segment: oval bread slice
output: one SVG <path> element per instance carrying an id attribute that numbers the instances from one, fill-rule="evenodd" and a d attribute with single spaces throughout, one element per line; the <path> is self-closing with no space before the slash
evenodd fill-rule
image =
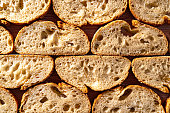
<path id="1" fill-rule="evenodd" d="M 133 113 L 131 112 L 138 113 L 165 113 L 163 106 L 161 105 L 161 101 L 159 96 L 154 92 L 151 90 L 141 86 L 135 85 L 130 85 L 123 89 L 124 88 L 119 87 L 110 91 L 107 91 L 99 95 L 95 100 L 93 104 L 92 113 Z"/>
<path id="2" fill-rule="evenodd" d="M 139 81 L 155 88 L 156 88 L 165 93 L 169 93 L 168 87 L 169 89 L 170 87 L 170 56 L 162 56 L 160 57 L 149 57 L 137 58 L 132 61 L 132 70 L 136 77 Z"/>
<path id="3" fill-rule="evenodd" d="M 132 25 L 136 28 L 131 29 L 130 25 L 125 21 L 121 20 L 116 20 L 118 21 L 114 21 L 100 28 L 95 34 L 92 41 L 91 46 L 91 50 L 93 54 L 102 55 L 112 55 L 131 56 L 151 55 L 163 55 L 167 53 L 168 49 L 168 42 L 166 38 L 166 37 L 162 31 L 154 27 L 148 26 L 150 25 L 143 24 L 135 20 L 132 21 Z"/>
<path id="4" fill-rule="evenodd" d="M 63 83 L 59 83 L 58 85 L 54 83 L 45 83 L 47 84 L 42 84 L 30 89 L 25 93 L 24 94 L 22 98 L 20 110 L 20 113 L 43 113 L 84 113 L 90 113 L 91 107 L 91 105 L 87 95 L 82 93 L 81 91 L 76 88 L 69 85 Z"/>
<path id="5" fill-rule="evenodd" d="M 37 21 L 39 22 L 34 22 L 34 23 L 28 26 L 21 29 L 18 34 L 15 40 L 15 51 L 21 54 L 33 54 L 52 55 L 82 55 L 87 54 L 90 48 L 90 43 L 86 34 L 79 28 L 72 25 L 69 25 L 60 21 L 57 22 L 57 25 L 54 23 L 50 21 Z"/>
<path id="6" fill-rule="evenodd" d="M 51 0 L 1 0 L 0 3 L 0 20 L 2 19 L 6 19 L 6 20 L 16 24 L 23 24 L 27 23 L 27 24 L 36 19 L 38 19 L 38 18 L 43 16 L 48 10 L 50 6 L 51 2 Z"/>
<path id="7" fill-rule="evenodd" d="M 54 63 L 52 58 L 48 56 L 24 55 L 0 55 L 0 86 L 6 88 L 17 88 L 21 87 L 21 90 L 25 90 L 26 88 L 43 81 L 49 76 L 53 68 Z"/>
<path id="8" fill-rule="evenodd" d="M 164 24 L 166 20 L 167 20 L 170 25 L 170 1 L 168 0 L 129 0 L 129 6 L 130 10 L 134 17 L 141 21 L 142 21 L 149 24 L 158 25 Z"/>
<path id="9" fill-rule="evenodd" d="M 12 94 L 7 90 L 3 88 L 0 87 L 0 113 L 17 113 L 18 109 L 18 105 L 16 100 Z"/>
<path id="10" fill-rule="evenodd" d="M 170 98 L 167 99 L 166 108 L 166 113 L 170 113 Z"/>
<path id="11" fill-rule="evenodd" d="M 88 23 L 92 25 L 101 25 L 119 17 L 120 16 L 125 12 L 127 5 L 127 0 L 82 0 L 84 1 L 76 0 L 53 0 L 53 8 L 56 15 L 62 20 L 68 23 L 79 26 L 85 25 Z"/>
<path id="12" fill-rule="evenodd" d="M 4 28 L 5 27 L 0 26 L 0 54 L 7 54 L 12 52 L 13 50 L 13 38 L 9 31 Z"/>
<path id="13" fill-rule="evenodd" d="M 112 88 L 113 87 L 120 84 L 125 80 L 128 75 L 128 73 L 131 63 L 127 58 L 116 56 L 70 56 L 68 57 L 60 57 L 55 60 L 55 67 L 58 74 L 63 80 L 76 87 L 86 93 L 88 92 L 87 86 L 96 91 L 101 91 Z"/>

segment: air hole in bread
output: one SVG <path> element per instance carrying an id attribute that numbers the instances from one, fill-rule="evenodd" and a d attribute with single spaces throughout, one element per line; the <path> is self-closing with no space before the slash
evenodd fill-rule
<path id="1" fill-rule="evenodd" d="M 40 101 L 42 103 L 43 103 L 47 101 L 48 101 L 47 97 L 43 97 Z"/>
<path id="2" fill-rule="evenodd" d="M 80 108 L 80 102 L 79 104 L 75 104 L 75 108 L 78 109 Z"/>
<path id="3" fill-rule="evenodd" d="M 45 3 L 48 3 L 48 0 L 45 0 Z"/>
<path id="4" fill-rule="evenodd" d="M 43 49 L 45 47 L 45 43 L 43 41 L 42 45 Z"/>
<path id="5" fill-rule="evenodd" d="M 159 102 L 156 100 L 154 100 L 154 104 L 157 105 L 159 105 Z"/>
<path id="6" fill-rule="evenodd" d="M 93 67 L 89 65 L 88 67 L 91 72 L 93 69 Z"/>
<path id="7" fill-rule="evenodd" d="M 144 5 L 150 9 L 153 8 L 160 6 L 155 2 L 151 3 Z"/>
<path id="8" fill-rule="evenodd" d="M 121 108 L 114 108 L 113 111 L 116 112 Z"/>
<path id="9" fill-rule="evenodd" d="M 80 45 L 79 44 L 76 48 L 76 52 L 77 51 L 80 49 Z"/>
<path id="10" fill-rule="evenodd" d="M 63 97 L 66 98 L 68 96 L 65 95 L 56 88 L 57 87 L 52 86 L 51 89 L 54 93 L 56 93 L 59 97 Z"/>
<path id="11" fill-rule="evenodd" d="M 0 104 L 3 105 L 6 103 L 4 101 L 0 99 Z"/>
<path id="12" fill-rule="evenodd" d="M 164 36 L 160 34 L 156 35 L 159 37 L 163 37 Z"/>
<path id="13" fill-rule="evenodd" d="M 155 112 L 157 110 L 153 110 L 150 112 Z"/>
<path id="14" fill-rule="evenodd" d="M 144 73 L 146 74 L 150 73 L 150 70 L 148 69 L 146 69 Z"/>
<path id="15" fill-rule="evenodd" d="M 124 8 L 121 10 L 124 11 L 126 9 Z"/>
<path id="16" fill-rule="evenodd" d="M 120 78 L 119 77 L 115 77 L 114 80 L 114 81 L 118 81 Z"/>
<path id="17" fill-rule="evenodd" d="M 105 106 L 103 109 L 103 112 L 107 111 L 108 109 L 109 108 Z"/>
<path id="18" fill-rule="evenodd" d="M 65 105 L 64 105 L 63 109 L 64 111 L 68 111 L 70 107 L 71 106 L 67 104 Z"/>
<path id="19" fill-rule="evenodd" d="M 140 42 L 143 43 L 148 43 L 150 42 L 143 40 L 145 39 L 141 39 Z"/>
<path id="20" fill-rule="evenodd" d="M 132 90 L 133 89 L 128 89 L 124 91 L 124 94 L 119 97 L 120 102 L 121 101 L 124 100 L 131 94 Z"/>
<path id="21" fill-rule="evenodd" d="M 4 71 L 8 71 L 10 67 L 9 65 L 5 65 L 3 68 Z"/>
<path id="22" fill-rule="evenodd" d="M 145 53 L 147 51 L 145 49 L 141 49 L 141 53 Z"/>
<path id="23" fill-rule="evenodd" d="M 12 46 L 12 42 L 13 41 L 9 40 L 8 41 L 9 46 Z"/>
<path id="24" fill-rule="evenodd" d="M 70 46 L 74 46 L 74 43 L 67 41 L 66 43 Z"/>
<path id="25" fill-rule="evenodd" d="M 104 68 L 103 72 L 104 71 L 105 74 L 108 70 L 110 68 L 106 65 Z"/>
<path id="26" fill-rule="evenodd" d="M 26 69 L 23 69 L 22 72 L 22 74 L 26 74 Z"/>
<path id="27" fill-rule="evenodd" d="M 19 7 L 22 11 L 23 7 L 23 0 L 19 0 Z"/>
<path id="28" fill-rule="evenodd" d="M 146 37 L 151 41 L 153 41 L 155 39 L 151 36 Z"/>
<path id="29" fill-rule="evenodd" d="M 83 1 L 81 2 L 80 2 L 83 6 L 87 7 L 87 1 Z"/>
<path id="30" fill-rule="evenodd" d="M 122 42 L 122 40 L 119 36 L 118 38 L 118 43 L 121 44 Z"/>
<path id="31" fill-rule="evenodd" d="M 47 39 L 48 38 L 48 34 L 44 31 L 42 31 L 41 34 L 41 39 Z"/>
<path id="32" fill-rule="evenodd" d="M 105 10 L 106 8 L 106 4 L 103 4 L 102 6 L 102 10 Z"/>
<path id="33" fill-rule="evenodd" d="M 135 112 L 135 108 L 133 107 L 131 107 L 130 110 L 130 112 Z"/>
<path id="34" fill-rule="evenodd" d="M 156 49 L 153 47 L 152 46 L 151 51 L 154 51 Z"/>
<path id="35" fill-rule="evenodd" d="M 86 67 L 84 67 L 84 70 L 85 74 L 88 74 L 88 71 Z"/>
<path id="36" fill-rule="evenodd" d="M 125 36 L 129 36 L 130 37 L 135 35 L 138 31 L 136 30 L 131 31 L 129 27 L 127 26 L 122 26 L 121 29 L 121 33 Z"/>
<path id="37" fill-rule="evenodd" d="M 52 34 L 55 32 L 55 28 L 51 27 L 53 28 L 48 28 L 46 29 L 47 33 L 51 35 Z"/>
<path id="38" fill-rule="evenodd" d="M 100 34 L 97 38 L 98 42 L 99 41 L 103 40 L 103 36 L 101 35 Z"/>
<path id="39" fill-rule="evenodd" d="M 95 47 L 96 51 L 99 46 L 99 44 L 95 44 L 94 49 Z"/>
<path id="40" fill-rule="evenodd" d="M 19 42 L 17 42 L 18 46 L 21 46 L 21 42 L 17 41 Z"/>

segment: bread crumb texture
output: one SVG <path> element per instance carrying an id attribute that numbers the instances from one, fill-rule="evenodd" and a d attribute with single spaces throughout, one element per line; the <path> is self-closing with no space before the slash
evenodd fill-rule
<path id="1" fill-rule="evenodd" d="M 20 111 L 22 113 L 63 113 L 90 113 L 91 107 L 90 102 L 87 96 L 88 95 L 83 94 L 81 91 L 74 87 L 67 85 L 63 83 L 59 83 L 59 85 L 52 83 L 45 83 L 47 84 L 42 84 L 30 89 L 23 95 L 21 104 Z"/>
<path id="2" fill-rule="evenodd" d="M 141 82 L 146 84 L 155 88 L 157 88 L 161 91 L 165 93 L 169 93 L 169 92 L 168 88 L 170 88 L 170 57 L 168 56 L 163 56 L 159 57 L 151 57 L 137 58 L 133 60 L 132 64 L 132 68 L 133 72 L 138 80 Z"/>
<path id="3" fill-rule="evenodd" d="M 57 22 L 57 25 L 54 23 L 50 21 L 38 21 L 40 22 L 35 22 L 27 27 L 22 28 L 18 34 L 16 39 L 15 42 L 15 51 L 19 53 L 26 54 L 30 54 L 57 55 L 82 55 L 87 54 L 90 48 L 90 43 L 86 34 L 79 28 L 72 25 L 67 24 L 60 21 Z"/>
<path id="4" fill-rule="evenodd" d="M 166 113 L 170 113 L 170 96 L 167 100 L 166 107 Z"/>
<path id="5" fill-rule="evenodd" d="M 0 54 L 7 54 L 13 51 L 13 38 L 12 35 L 8 32 L 10 31 L 7 31 L 4 27 L 0 26 Z"/>
<path id="6" fill-rule="evenodd" d="M 46 13 L 50 6 L 51 2 L 50 0 L 0 0 L 0 19 L 6 19 L 6 20 L 11 22 L 14 23 L 18 24 L 29 23 L 29 22 L 34 20 L 38 18 Z"/>
<path id="7" fill-rule="evenodd" d="M 135 17 L 140 20 L 147 23 L 155 25 L 159 25 L 164 23 L 167 19 L 168 23 L 170 23 L 170 0 L 129 0 L 129 6 L 131 11 L 134 16 Z"/>
<path id="8" fill-rule="evenodd" d="M 112 88 L 113 87 L 117 85 L 122 83 L 126 78 L 128 75 L 128 71 L 130 67 L 131 63 L 129 60 L 123 57 L 115 56 L 71 56 L 69 57 L 60 57 L 55 60 L 55 67 L 57 72 L 61 78 L 62 79 L 70 84 L 71 84 L 86 93 L 88 93 L 86 85 L 87 86 L 96 91 L 101 91 Z"/>
<path id="9" fill-rule="evenodd" d="M 47 56 L 38 56 L 20 55 L 1 55 L 0 58 L 0 86 L 6 88 L 16 88 L 21 87 L 22 90 L 25 90 L 26 88 L 31 86 L 42 81 L 48 77 L 51 72 L 53 68 L 53 60 L 51 57 Z"/>
<path id="10" fill-rule="evenodd" d="M 117 18 L 125 12 L 127 5 L 127 0 L 80 0 L 53 0 L 53 7 L 54 11 L 58 16 L 62 20 L 71 24 L 78 25 L 78 26 L 85 25 L 88 23 L 98 25 L 98 24 L 100 25 L 108 22 L 113 20 Z"/>
<path id="11" fill-rule="evenodd" d="M 130 25 L 125 21 L 121 20 L 116 20 L 118 21 L 114 21 L 102 27 L 97 31 L 93 37 L 93 39 L 91 45 L 91 49 L 92 53 L 99 55 L 112 55 L 131 56 L 150 55 L 163 55 L 167 53 L 168 49 L 168 42 L 163 32 L 156 28 L 145 24 L 140 23 L 139 21 L 135 20 L 132 21 L 132 25 L 136 28 L 131 29 Z"/>
<path id="12" fill-rule="evenodd" d="M 110 91 L 107 91 L 99 95 L 95 101 L 94 102 L 92 110 L 92 113 L 133 113 L 131 112 L 138 113 L 165 113 L 163 106 L 161 105 L 161 101 L 158 95 L 149 89 L 146 88 L 141 86 L 135 85 L 131 85 L 124 88 L 125 89 L 119 87 Z"/>
<path id="13" fill-rule="evenodd" d="M 9 91 L 5 89 L 0 87 L 0 113 L 17 113 L 18 106 L 16 101 L 14 97 Z"/>

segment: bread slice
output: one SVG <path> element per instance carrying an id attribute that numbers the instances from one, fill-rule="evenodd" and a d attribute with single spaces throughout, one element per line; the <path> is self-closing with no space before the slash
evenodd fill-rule
<path id="1" fill-rule="evenodd" d="M 120 16 L 124 13 L 127 7 L 127 0 L 82 0 L 84 1 L 76 0 L 52 0 L 53 2 L 53 8 L 55 13 L 59 18 L 68 23 L 73 24 L 79 26 L 85 25 L 88 23 L 92 25 L 101 25 L 119 17 Z"/>
<path id="2" fill-rule="evenodd" d="M 21 87 L 21 90 L 25 90 L 26 88 L 43 81 L 49 76 L 53 68 L 54 63 L 52 58 L 48 56 L 24 55 L 0 55 L 0 86 L 6 88 L 17 88 Z"/>
<path id="3" fill-rule="evenodd" d="M 132 24 L 135 28 L 132 29 L 128 23 L 122 20 L 116 20 L 118 21 L 114 21 L 100 28 L 95 34 L 92 40 L 91 46 L 91 50 L 93 54 L 102 55 L 112 55 L 131 56 L 150 55 L 163 55 L 167 53 L 168 49 L 168 42 L 166 38 L 166 37 L 162 31 L 154 27 L 148 26 L 150 25 L 143 24 L 136 20 L 134 20 L 133 19 Z"/>
<path id="4" fill-rule="evenodd" d="M 166 113 L 170 113 L 170 98 L 167 99 L 166 108 Z"/>
<path id="5" fill-rule="evenodd" d="M 9 31 L 4 28 L 5 27 L 0 26 L 0 54 L 7 54 L 12 52 L 13 50 L 13 38 Z"/>
<path id="6" fill-rule="evenodd" d="M 165 93 L 169 93 L 168 87 L 169 89 L 170 87 L 170 56 L 163 56 L 159 57 L 151 57 L 137 58 L 133 60 L 132 65 L 132 70 L 136 77 L 139 81 L 155 88 L 156 88 Z"/>
<path id="7" fill-rule="evenodd" d="M 91 105 L 87 95 L 82 93 L 81 91 L 76 88 L 71 86 L 64 83 L 59 83 L 58 85 L 54 83 L 45 83 L 47 84 L 42 84 L 30 89 L 23 95 L 20 108 L 20 113 L 43 113 L 84 113 L 90 113 L 91 107 Z"/>
<path id="8" fill-rule="evenodd" d="M 99 95 L 95 100 L 93 104 L 92 111 L 92 113 L 133 113 L 131 112 L 138 113 L 165 113 L 163 106 L 161 104 L 161 100 L 159 96 L 154 92 L 151 90 L 141 86 L 135 85 L 130 85 L 125 88 L 119 87 L 115 89 L 108 91 L 105 92 Z"/>
<path id="9" fill-rule="evenodd" d="M 33 54 L 52 55 L 82 55 L 87 54 L 90 48 L 90 43 L 86 34 L 79 28 L 72 25 L 69 25 L 60 21 L 57 22 L 57 27 L 56 24 L 50 21 L 37 21 L 39 22 L 34 22 L 34 23 L 28 26 L 21 29 L 18 34 L 15 40 L 15 51 L 21 54 Z"/>
<path id="10" fill-rule="evenodd" d="M 0 87 L 0 113 L 17 113 L 18 109 L 18 105 L 16 100 L 12 94 L 7 90 L 3 88 Z"/>
<path id="11" fill-rule="evenodd" d="M 116 56 L 71 56 L 67 57 L 58 57 L 55 61 L 55 67 L 58 74 L 63 80 L 76 87 L 86 93 L 88 92 L 87 86 L 96 91 L 101 91 L 112 88 L 113 87 L 120 84 L 125 80 L 128 75 L 128 71 L 130 67 L 131 63 L 127 58 Z"/>
<path id="12" fill-rule="evenodd" d="M 129 0 L 129 7 L 131 12 L 136 19 L 137 17 L 137 19 L 149 24 L 155 25 L 159 25 L 164 24 L 166 20 L 170 25 L 170 1 L 168 0 Z"/>
<path id="13" fill-rule="evenodd" d="M 27 23 L 27 24 L 36 19 L 43 16 L 48 10 L 50 6 L 51 2 L 51 0 L 1 0 L 0 3 L 0 20 L 2 19 L 6 19 L 6 20 L 16 24 L 23 24 Z"/>

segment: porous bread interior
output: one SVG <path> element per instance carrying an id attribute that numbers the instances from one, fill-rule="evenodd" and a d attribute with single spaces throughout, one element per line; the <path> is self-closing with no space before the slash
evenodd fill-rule
<path id="1" fill-rule="evenodd" d="M 145 88 L 140 86 L 127 86 L 127 88 L 123 89 L 119 88 L 109 91 L 107 91 L 100 95 L 95 101 L 93 107 L 93 113 L 129 113 L 133 112 L 138 113 L 155 113 L 153 112 L 161 113 L 165 113 L 163 108 L 161 104 L 161 101 L 158 95 L 152 91 L 152 92 Z"/>
<path id="2" fill-rule="evenodd" d="M 41 113 L 44 112 L 48 112 L 53 113 L 51 112 L 59 113 L 63 113 L 67 112 L 72 113 L 88 113 L 90 112 L 90 108 L 91 106 L 88 97 L 79 90 L 74 87 L 67 86 L 67 85 L 63 87 L 64 86 L 59 86 L 49 83 L 46 84 L 37 86 L 25 93 L 23 98 L 22 99 L 22 103 L 20 109 L 21 113 L 30 112 L 37 112 Z"/>
<path id="3" fill-rule="evenodd" d="M 20 87 L 25 90 L 25 88 L 32 86 L 32 85 L 42 81 L 51 73 L 53 66 L 53 62 L 51 57 L 37 56 L 24 56 L 14 55 L 16 56 L 8 55 L 0 56 L 0 86 L 6 88 L 16 88 Z"/>
<path id="4" fill-rule="evenodd" d="M 85 0 L 81 1 L 77 0 L 53 0 L 53 7 L 54 11 L 62 20 L 71 24 L 78 25 L 78 26 L 85 25 L 88 23 L 93 24 L 103 24 L 108 22 L 116 18 L 122 14 L 124 12 L 125 12 L 127 5 L 127 0 L 90 0 Z"/>
<path id="5" fill-rule="evenodd" d="M 130 8 L 132 12 L 132 14 L 140 20 L 141 20 L 148 23 L 157 25 L 158 24 L 163 24 L 165 20 L 166 20 L 170 21 L 170 1 L 168 0 L 130 0 Z"/>
<path id="6" fill-rule="evenodd" d="M 13 49 L 13 40 L 11 35 L 10 34 L 4 27 L 0 26 L 0 54 L 6 54 L 12 51 Z"/>
<path id="7" fill-rule="evenodd" d="M 165 55 L 168 49 L 168 42 L 165 36 L 162 32 L 157 29 L 147 25 L 139 23 L 138 21 L 134 20 L 134 22 L 138 25 L 133 25 L 133 21 L 131 25 L 136 26 L 136 28 L 131 29 L 129 24 L 126 22 L 122 20 L 116 20 L 118 21 L 114 21 L 105 26 L 100 28 L 95 34 L 92 41 L 91 48 L 92 53 L 102 55 L 117 55 L 128 56 L 147 55 Z"/>
<path id="8" fill-rule="evenodd" d="M 55 67 L 57 72 L 61 78 L 62 79 L 70 84 L 87 93 L 87 86 L 96 91 L 101 91 L 112 88 L 112 87 L 117 85 L 121 83 L 125 80 L 128 75 L 128 71 L 130 67 L 131 62 L 127 59 L 122 57 L 108 56 L 81 56 L 73 57 L 75 56 L 71 57 L 60 57 L 56 59 L 55 63 Z"/>
<path id="9" fill-rule="evenodd" d="M 0 112 L 3 113 L 17 113 L 17 106 L 18 108 L 17 103 L 15 99 L 12 95 L 12 94 L 9 93 L 6 89 L 0 88 Z"/>
<path id="10" fill-rule="evenodd" d="M 27 27 L 25 27 L 19 32 L 15 41 L 15 50 L 19 53 L 31 54 L 58 55 L 72 55 L 83 54 L 81 55 L 88 53 L 90 44 L 87 36 L 82 30 L 77 27 L 63 23 L 59 21 L 57 27 L 54 22 L 48 21 L 39 21 L 41 22 L 36 22 Z"/>
<path id="11" fill-rule="evenodd" d="M 140 58 L 134 59 L 132 65 L 132 69 L 134 73 L 138 80 L 146 84 L 155 88 L 158 88 L 159 90 L 164 92 L 165 93 L 169 93 L 168 88 L 170 88 L 170 74 L 169 76 L 170 70 L 170 57 L 166 56 L 168 57 L 150 57 Z"/>
<path id="12" fill-rule="evenodd" d="M 11 22 L 16 23 L 27 23 L 41 16 L 46 12 L 47 12 L 48 8 L 49 7 L 51 2 L 49 1 L 51 0 L 1 0 L 0 3 L 0 19 L 5 19 Z"/>

